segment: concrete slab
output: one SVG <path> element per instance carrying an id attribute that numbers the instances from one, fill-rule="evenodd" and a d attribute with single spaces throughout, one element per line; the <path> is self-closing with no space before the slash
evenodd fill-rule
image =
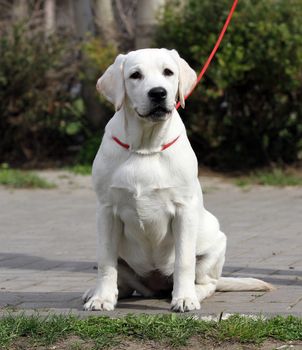
<path id="1" fill-rule="evenodd" d="M 94 286 L 97 273 L 95 269 L 96 254 L 95 213 L 95 197 L 91 187 L 89 177 L 75 176 L 65 172 L 42 172 L 45 177 L 50 178 L 58 184 L 58 188 L 49 190 L 10 190 L 0 187 L 0 314 L 5 314 L 8 308 L 12 311 L 32 313 L 37 310 L 41 313 L 72 313 L 84 317 L 91 314 L 102 314 L 117 316 L 129 313 L 144 313 L 153 314 L 170 312 L 168 300 L 134 298 L 120 301 L 114 313 L 82 312 L 81 295 L 88 288 Z M 203 302 L 201 310 L 194 314 L 201 315 L 218 315 L 222 312 L 234 313 L 292 314 L 302 316 L 302 228 L 301 223 L 302 187 L 279 189 L 275 188 L 255 186 L 246 192 L 219 178 L 202 177 L 201 181 L 205 188 L 205 206 L 219 218 L 222 229 L 228 235 L 228 247 L 224 274 L 230 276 L 258 277 L 276 285 L 277 290 L 270 293 L 255 292 L 217 293 L 212 297 Z"/>

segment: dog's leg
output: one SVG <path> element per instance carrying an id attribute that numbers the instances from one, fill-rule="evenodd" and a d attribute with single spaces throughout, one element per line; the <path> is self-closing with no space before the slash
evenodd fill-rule
<path id="1" fill-rule="evenodd" d="M 118 287 L 118 299 L 130 298 L 135 291 L 145 297 L 154 297 L 154 292 L 145 286 L 140 280 L 133 269 L 131 269 L 122 259 L 118 259 L 118 277 L 117 281 Z M 84 294 L 82 298 L 84 304 L 91 299 L 95 293 L 96 288 L 89 288 Z"/>
<path id="2" fill-rule="evenodd" d="M 198 213 L 192 211 L 192 206 L 183 206 L 177 210 L 175 218 L 173 219 L 172 226 L 175 242 L 175 261 L 173 279 L 173 286 L 171 308 L 173 311 L 180 312 L 188 311 L 198 309 L 200 308 L 200 304 L 196 296 L 195 287 L 195 256 L 197 231 L 198 221 L 197 223 Z"/>
<path id="3" fill-rule="evenodd" d="M 118 281 L 119 299 L 130 297 L 133 293 L 135 291 L 145 297 L 150 297 L 154 296 L 154 293 L 142 283 L 138 277 L 133 269 L 126 263 L 121 259 L 119 259 L 118 268 Z"/>
<path id="4" fill-rule="evenodd" d="M 196 261 L 196 272 L 195 285 L 197 297 L 200 302 L 204 299 L 210 296 L 215 292 L 218 281 L 221 275 L 225 259 L 226 241 L 224 234 L 218 244 L 207 253 L 202 256 L 197 256 Z"/>
<path id="5" fill-rule="evenodd" d="M 117 274 L 118 242 L 120 234 L 122 230 L 122 224 L 118 218 L 113 215 L 112 208 L 100 204 L 97 209 L 97 219 L 98 241 L 98 280 L 96 288 L 93 290 L 86 292 L 82 298 L 87 302 L 83 305 L 85 310 L 113 310 L 116 303 L 118 294 L 117 283 Z"/>

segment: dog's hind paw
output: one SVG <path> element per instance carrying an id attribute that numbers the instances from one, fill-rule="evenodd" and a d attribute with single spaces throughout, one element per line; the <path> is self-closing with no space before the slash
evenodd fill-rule
<path id="1" fill-rule="evenodd" d="M 177 312 L 186 312 L 194 310 L 199 310 L 200 308 L 200 304 L 198 300 L 194 298 L 173 298 L 171 303 L 171 307 L 172 311 Z"/>
<path id="2" fill-rule="evenodd" d="M 83 293 L 82 300 L 83 304 L 85 304 L 94 294 L 95 289 L 93 288 L 89 288 L 91 289 L 87 289 L 84 294 Z"/>

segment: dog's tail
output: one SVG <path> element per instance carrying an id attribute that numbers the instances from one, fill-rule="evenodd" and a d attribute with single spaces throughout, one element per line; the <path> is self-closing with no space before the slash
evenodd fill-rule
<path id="1" fill-rule="evenodd" d="M 234 291 L 271 291 L 276 290 L 274 286 L 268 283 L 258 279 L 252 278 L 242 278 L 224 277 L 220 277 L 219 279 L 216 287 L 216 291 L 227 291 L 225 292 Z"/>

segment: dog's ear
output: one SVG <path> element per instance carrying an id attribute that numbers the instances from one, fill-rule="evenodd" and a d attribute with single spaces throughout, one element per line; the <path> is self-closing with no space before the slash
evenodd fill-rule
<path id="1" fill-rule="evenodd" d="M 110 66 L 107 69 L 104 73 L 98 80 L 96 86 L 97 90 L 109 101 L 115 106 L 115 110 L 118 111 L 121 107 L 123 103 L 125 95 L 125 90 L 123 74 L 123 68 L 124 62 L 126 55 L 119 54 L 116 59 L 114 63 Z"/>
<path id="2" fill-rule="evenodd" d="M 191 90 L 195 84 L 196 82 L 197 77 L 195 72 L 184 59 L 181 58 L 176 50 L 170 50 L 171 54 L 173 58 L 176 62 L 178 66 L 179 70 L 179 75 L 178 96 L 181 107 L 184 108 L 185 106 L 185 97 Z"/>

